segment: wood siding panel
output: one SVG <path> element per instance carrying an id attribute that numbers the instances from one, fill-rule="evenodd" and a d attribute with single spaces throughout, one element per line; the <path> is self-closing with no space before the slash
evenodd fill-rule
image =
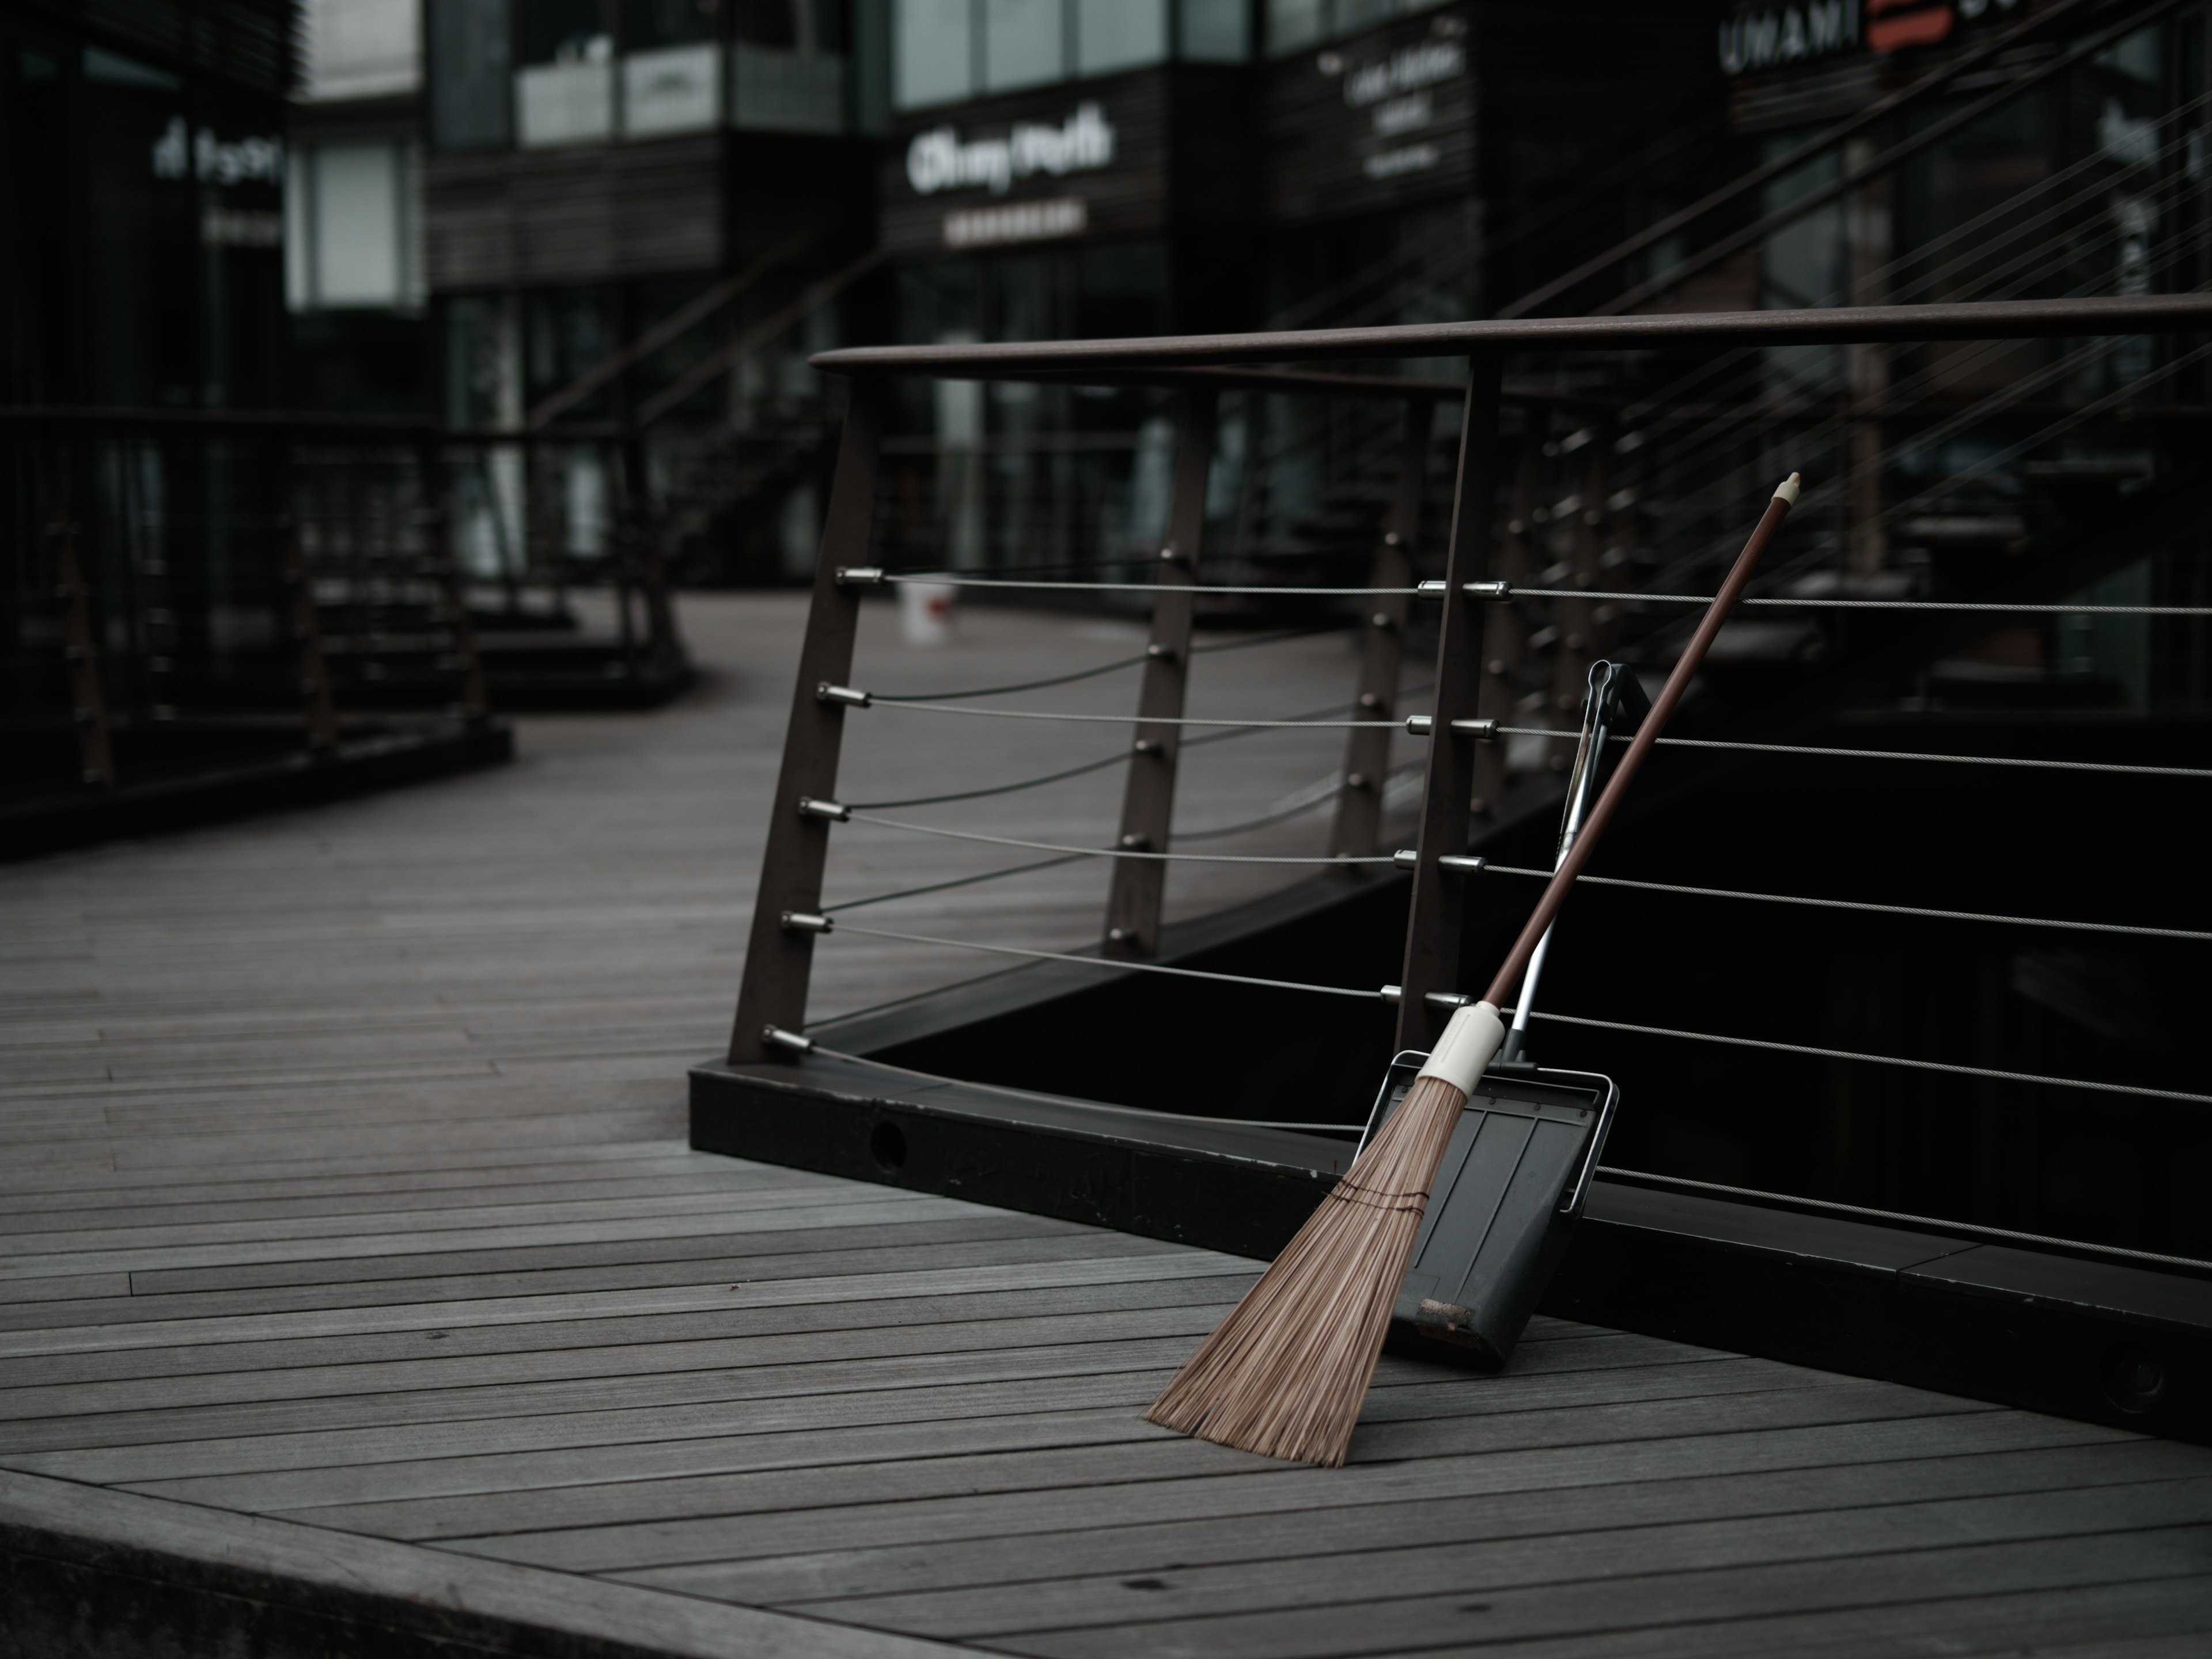
<path id="1" fill-rule="evenodd" d="M 725 258 L 720 134 L 704 134 L 660 142 L 557 151 L 432 155 L 425 165 L 425 222 L 429 285 L 440 292 L 589 283 L 718 269 Z"/>

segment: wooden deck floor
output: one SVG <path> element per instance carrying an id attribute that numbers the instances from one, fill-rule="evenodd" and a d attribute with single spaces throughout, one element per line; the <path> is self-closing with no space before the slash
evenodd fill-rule
<path id="1" fill-rule="evenodd" d="M 657 715 L 525 720 L 513 769 L 317 811 L 0 870 L 0 1522 L 475 1618 L 682 1654 L 910 1655 L 970 1647 L 1058 1658 L 1448 1653 L 1509 1645 L 1515 1654 L 2191 1654 L 2212 1651 L 2212 1451 L 1627 1334 L 1541 1321 L 1501 1379 L 1386 1360 L 1346 1470 L 1289 1468 L 1150 1430 L 1140 1407 L 1255 1272 L 1250 1262 L 1011 1212 L 690 1152 L 683 1143 L 684 1066 L 723 1041 L 787 686 L 797 605 L 785 599 L 693 602 L 688 623 L 714 684 Z M 953 728 L 874 710 L 852 722 L 848 799 L 893 798 L 1088 759 L 1115 739 L 1012 720 Z M 968 647 L 928 658 L 899 650 L 872 613 L 860 683 L 951 690 L 1119 654 L 1134 635 L 1100 624 L 974 617 Z M 1084 866 L 884 909 L 888 925 L 1049 946 L 1094 937 L 1103 875 Z M 1329 771 L 1337 740 L 1298 735 L 1222 745 L 1185 794 L 1192 826 L 1254 817 Z M 1340 642 L 1320 640 L 1206 659 L 1202 708 L 1273 714 L 1343 696 L 1352 669 Z M 834 939 L 821 952 L 817 1007 L 854 1007 L 975 969 L 953 954 Z M 937 820 L 1048 840 L 1097 840 L 1119 792 L 1111 770 L 1056 792 L 979 803 Z M 842 831 L 832 885 L 848 894 L 988 867 L 989 849 Z M 1175 906 L 1201 910 L 1277 878 L 1227 867 L 1176 884 Z M 1055 692 L 1061 707 L 1118 707 L 1127 677 Z M 1310 848 L 1317 818 L 1241 845 Z"/>

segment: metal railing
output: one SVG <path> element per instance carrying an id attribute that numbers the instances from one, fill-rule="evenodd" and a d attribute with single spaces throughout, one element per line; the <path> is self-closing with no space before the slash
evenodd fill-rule
<path id="1" fill-rule="evenodd" d="M 4 526 L 15 574 L 0 628 L 9 715 L 25 729 L 58 723 L 74 729 L 79 781 L 98 788 L 137 781 L 117 763 L 118 723 L 152 738 L 213 721 L 258 720 L 296 710 L 301 747 L 313 755 L 333 749 L 341 714 L 398 708 L 440 709 L 481 723 L 489 705 L 470 592 L 512 572 L 471 567 L 457 496 L 493 447 L 575 444 L 576 434 L 473 434 L 410 421 L 285 412 L 34 408 L 0 410 L 0 447 L 14 489 Z M 676 649 L 672 614 L 652 539 L 617 498 L 581 575 L 611 586 L 623 657 L 641 662 Z M 623 458 L 617 434 L 597 434 L 618 470 Z"/>
<path id="2" fill-rule="evenodd" d="M 814 361 L 849 384 L 849 398 L 728 1056 L 732 1064 L 787 1061 L 809 1049 L 808 987 L 816 942 L 837 932 L 933 947 L 1395 1003 L 1398 1047 L 1425 1048 L 1464 994 L 1456 981 L 1466 910 L 1480 883 L 1541 874 L 1468 856 L 1476 815 L 1504 797 L 1505 738 L 1548 744 L 1573 732 L 1515 722 L 1526 605 L 1618 602 L 1648 618 L 1646 642 L 1663 648 L 1668 617 L 1704 601 L 1695 593 L 1500 578 L 1497 556 L 1514 538 L 1505 518 L 1520 502 L 1500 464 L 1508 360 L 1524 353 L 1716 352 L 1771 344 L 2097 337 L 2212 331 L 2212 295 L 1765 313 L 1486 322 L 1240 336 L 836 350 Z M 1154 564 L 1146 653 L 1064 677 L 932 697 L 874 691 L 853 665 L 862 599 L 904 580 L 962 580 L 955 573 L 885 570 L 873 561 L 874 472 L 890 381 L 900 376 L 1101 380 L 1172 390 L 1180 407 L 1171 525 Z M 1425 512 L 1422 488 L 1437 382 L 1285 374 L 1270 388 L 1381 400 L 1402 410 L 1400 486 L 1363 581 L 1315 591 L 1365 637 L 1347 702 L 1271 720 L 1196 720 L 1186 714 L 1194 597 L 1230 586 L 1204 580 L 1203 507 L 1216 397 L 1275 363 L 1422 357 L 1464 357 L 1456 483 L 1448 513 Z M 1216 973 L 1158 961 L 1164 874 L 1179 859 L 1313 868 L 1399 867 L 1412 874 L 1398 983 L 1364 988 Z M 1169 834 L 1182 751 L 1202 743 L 1289 726 L 1341 728 L 1348 737 L 1326 849 L 1304 857 L 1183 851 Z M 851 720 L 973 720 L 1012 717 L 1127 726 L 1128 748 L 1039 778 L 988 781 L 908 802 L 848 803 L 839 795 L 840 744 Z M 1114 877 L 1094 951 L 1040 950 L 866 926 L 844 919 L 849 910 L 1078 860 L 1109 860 Z M 1934 651 L 2014 613 L 2203 618 L 2212 606 L 2085 603 L 2007 577 L 1979 593 L 1882 598 L 1814 591 L 1795 572 L 1752 600 L 1753 614 L 1847 615 Z M 1111 836 L 1088 846 L 885 817 L 883 810 L 1012 793 L 1118 765 L 1126 769 L 1121 813 Z M 1050 855 L 974 876 L 825 904 L 823 878 L 836 826 L 849 823 Z M 2207 930 L 1595 877 L 1592 884 L 1695 900 L 2206 944 Z M 2212 1093 L 1539 1012 L 1538 1019 L 1849 1062 L 2200 1106 Z M 1762 740 L 1758 732 L 1740 737 L 1669 736 L 1669 745 L 1832 763 L 1871 761 L 2123 774 L 2191 786 L 2212 780 L 2212 768 Z M 1140 677 L 1127 714 L 1074 715 L 980 701 L 1130 668 Z M 1402 725 L 1428 739 L 1409 847 L 1385 845 L 1382 801 L 1391 734 Z M 1431 714 L 1401 722 L 1402 655 L 1412 627 L 1435 638 Z M 988 579 L 1009 592 L 1051 590 L 1050 575 Z"/>

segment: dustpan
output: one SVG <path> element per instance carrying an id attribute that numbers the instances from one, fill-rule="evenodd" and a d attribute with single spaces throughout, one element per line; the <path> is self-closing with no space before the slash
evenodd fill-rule
<path id="1" fill-rule="evenodd" d="M 1435 1353 L 1443 1344 L 1462 1361 L 1485 1370 L 1502 1370 L 1572 1237 L 1617 1108 L 1620 1093 L 1611 1079 L 1600 1074 L 1538 1067 L 1525 1054 L 1528 1023 L 1552 935 L 1547 930 L 1530 961 L 1505 1044 L 1469 1097 L 1442 1161 L 1394 1310 L 1389 1345 L 1401 1352 Z M 1609 738 L 1638 721 L 1649 706 L 1632 673 L 1621 665 L 1601 661 L 1591 665 L 1580 745 L 1570 779 L 1554 868 L 1571 848 L 1604 765 Z M 1394 1057 L 1370 1115 L 1363 1148 L 1397 1107 L 1429 1056 L 1409 1049 Z"/>

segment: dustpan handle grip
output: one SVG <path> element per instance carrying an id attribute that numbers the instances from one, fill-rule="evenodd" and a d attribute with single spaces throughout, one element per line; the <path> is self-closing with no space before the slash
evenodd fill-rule
<path id="1" fill-rule="evenodd" d="M 1569 890 L 1590 855 L 1629 784 L 1698 671 L 1728 615 L 1796 497 L 1796 474 L 1773 497 L 1600 796 L 1566 857 L 1556 871 L 1482 1000 L 1504 1007 L 1541 938 L 1558 914 Z"/>

